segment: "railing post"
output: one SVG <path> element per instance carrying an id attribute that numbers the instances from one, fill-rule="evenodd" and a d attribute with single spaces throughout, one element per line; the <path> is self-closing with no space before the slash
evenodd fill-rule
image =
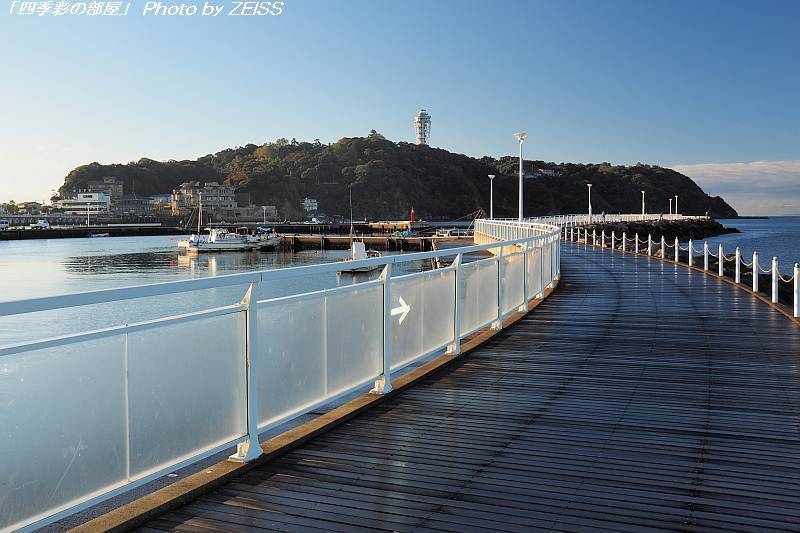
<path id="1" fill-rule="evenodd" d="M 718 270 L 718 275 L 721 277 L 725 276 L 724 275 L 724 258 L 723 245 L 719 243 L 718 250 L 719 261 Z"/>
<path id="2" fill-rule="evenodd" d="M 800 317 L 800 265 L 795 262 L 793 270 L 794 289 L 793 300 L 793 316 L 797 318 Z"/>
<path id="3" fill-rule="evenodd" d="M 665 254 L 666 249 L 665 242 L 665 238 L 663 234 L 661 237 L 661 257 L 662 259 L 666 259 Z"/>
<path id="4" fill-rule="evenodd" d="M 258 402 L 257 363 L 259 359 L 257 341 L 257 296 L 259 292 L 259 283 L 251 283 L 241 303 L 245 308 L 245 344 L 246 348 L 245 361 L 246 387 L 246 401 L 247 440 L 238 444 L 236 453 L 228 457 L 231 462 L 249 462 L 261 456 L 263 452 L 258 439 Z"/>
<path id="5" fill-rule="evenodd" d="M 592 246 L 596 246 L 597 244 L 596 233 L 596 229 L 593 229 L 592 234 Z"/>
<path id="6" fill-rule="evenodd" d="M 688 265 L 691 267 L 693 264 L 693 243 L 692 239 L 689 239 L 688 244 Z"/>
<path id="7" fill-rule="evenodd" d="M 635 235 L 634 239 L 635 241 L 635 253 L 638 254 L 639 252 L 639 244 L 638 231 Z"/>
<path id="8" fill-rule="evenodd" d="M 461 315 L 462 311 L 461 298 L 461 272 L 462 254 L 458 254 L 451 266 L 454 270 L 455 288 L 454 322 L 453 343 L 447 349 L 448 353 L 457 355 L 461 353 L 460 336 L 461 338 Z"/>
<path id="9" fill-rule="evenodd" d="M 605 247 L 605 232 L 604 228 L 601 232 L 601 245 L 604 249 Z"/>
<path id="10" fill-rule="evenodd" d="M 735 283 L 741 283 L 741 252 L 739 247 L 736 247 L 735 254 Z"/>
<path id="11" fill-rule="evenodd" d="M 648 234 L 647 249 L 647 254 L 648 256 L 652 256 L 652 235 L 650 234 Z"/>
<path id="12" fill-rule="evenodd" d="M 709 249 L 707 241 L 704 241 L 704 270 L 709 270 Z"/>
<path id="13" fill-rule="evenodd" d="M 391 392 L 392 388 L 391 381 L 391 311 L 392 304 L 391 295 L 391 264 L 386 264 L 381 274 L 380 278 L 383 282 L 384 300 L 384 305 L 383 316 L 384 320 L 383 335 L 383 372 L 380 378 L 374 382 L 374 388 L 369 392 L 375 394 L 385 394 Z"/>
<path id="14" fill-rule="evenodd" d="M 679 243 L 679 239 L 676 237 L 674 241 L 675 253 L 674 258 L 675 256 L 675 262 L 679 264 L 679 250 L 680 252 Z"/>
<path id="15" fill-rule="evenodd" d="M 504 290 L 503 283 L 503 247 L 501 244 L 499 256 L 497 256 L 498 270 L 498 279 L 497 288 L 498 300 L 497 317 L 496 321 L 493 325 L 492 328 L 496 330 L 501 330 L 503 327 L 503 294 Z"/>
<path id="16" fill-rule="evenodd" d="M 752 275 L 753 279 L 752 288 L 753 292 L 757 293 L 759 290 L 759 275 L 758 256 L 758 252 L 753 252 L 752 267 Z"/>
<path id="17" fill-rule="evenodd" d="M 622 252 L 624 253 L 626 250 L 626 234 L 627 233 L 623 232 L 622 237 Z"/>
<path id="18" fill-rule="evenodd" d="M 772 295 L 772 303 L 778 303 L 778 278 L 779 274 L 778 269 L 778 261 L 777 257 L 772 257 L 772 285 L 771 289 Z"/>
<path id="19" fill-rule="evenodd" d="M 612 230 L 611 237 L 611 242 L 610 246 L 613 251 L 615 248 L 615 232 L 616 231 Z"/>

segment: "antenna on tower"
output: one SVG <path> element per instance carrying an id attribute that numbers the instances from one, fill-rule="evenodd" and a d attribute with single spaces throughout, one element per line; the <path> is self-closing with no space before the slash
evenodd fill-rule
<path id="1" fill-rule="evenodd" d="M 429 141 L 431 125 L 431 118 L 425 109 L 421 109 L 415 116 L 414 122 L 416 138 L 416 143 L 419 145 L 428 145 Z"/>

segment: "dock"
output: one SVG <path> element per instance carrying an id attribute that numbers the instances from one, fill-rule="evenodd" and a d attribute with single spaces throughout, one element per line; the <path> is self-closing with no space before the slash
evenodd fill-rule
<path id="1" fill-rule="evenodd" d="M 412 251 L 427 251 L 436 250 L 437 242 L 454 241 L 454 237 L 434 237 L 430 236 L 400 237 L 389 235 L 356 236 L 359 241 L 364 242 L 368 249 L 373 249 L 403 252 Z M 281 248 L 288 251 L 296 251 L 310 249 L 322 250 L 327 249 L 350 249 L 352 240 L 349 236 L 335 235 L 316 235 L 284 234 Z"/>
<path id="2" fill-rule="evenodd" d="M 562 280 L 555 294 L 511 328 L 424 381 L 300 447 L 179 508 L 149 521 L 140 531 L 242 531 L 257 528 L 288 530 L 364 531 L 480 530 L 625 531 L 797 530 L 800 519 L 800 383 L 797 378 L 800 330 L 766 303 L 725 282 L 682 266 L 646 257 L 562 243 Z"/>

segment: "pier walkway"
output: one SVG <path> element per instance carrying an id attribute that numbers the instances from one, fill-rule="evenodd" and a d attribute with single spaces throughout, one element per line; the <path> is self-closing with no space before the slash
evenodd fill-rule
<path id="1" fill-rule="evenodd" d="M 410 389 L 278 459 L 176 510 L 150 521 L 143 530 L 245 531 L 255 528 L 303 531 L 415 530 L 480 531 L 486 530 L 633 531 L 658 530 L 798 530 L 800 521 L 800 329 L 763 302 L 729 284 L 699 272 L 658 260 L 566 243 L 562 245 L 562 279 L 556 294 L 525 318 L 458 362 Z"/>

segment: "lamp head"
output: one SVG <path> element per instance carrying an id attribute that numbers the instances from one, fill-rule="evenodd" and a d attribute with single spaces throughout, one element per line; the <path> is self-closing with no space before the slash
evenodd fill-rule
<path id="1" fill-rule="evenodd" d="M 591 183 L 587 183 L 587 187 L 591 188 L 592 186 L 592 184 Z"/>
<path id="2" fill-rule="evenodd" d="M 494 175 L 488 175 L 489 179 L 492 180 L 497 176 Z"/>
<path id="3" fill-rule="evenodd" d="M 523 141 L 525 138 L 526 140 L 527 135 L 526 133 L 517 133 L 513 135 L 518 139 L 516 140 Z"/>

